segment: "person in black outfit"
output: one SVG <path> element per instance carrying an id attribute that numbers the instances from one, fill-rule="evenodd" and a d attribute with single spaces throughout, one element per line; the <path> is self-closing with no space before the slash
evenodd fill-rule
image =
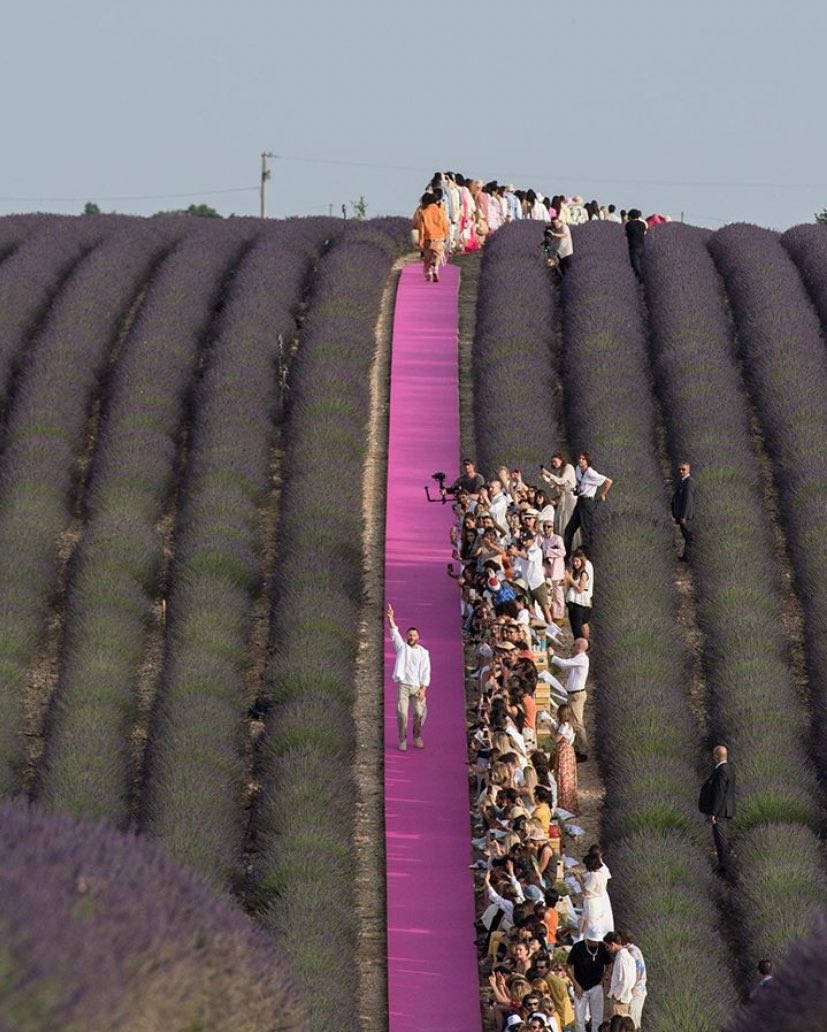
<path id="1" fill-rule="evenodd" d="M 463 473 L 445 490 L 449 493 L 454 493 L 460 489 L 474 496 L 478 495 L 480 491 L 485 485 L 485 480 L 483 476 L 477 472 L 473 461 L 465 457 L 462 461 Z"/>
<path id="2" fill-rule="evenodd" d="M 629 251 L 630 261 L 636 276 L 641 282 L 643 278 L 643 259 L 645 235 L 648 228 L 646 223 L 642 218 L 641 211 L 637 208 L 629 210 L 628 220 L 625 224 L 625 230 Z"/>
<path id="3" fill-rule="evenodd" d="M 671 506 L 672 516 L 678 525 L 684 540 L 684 550 L 680 560 L 686 562 L 690 560 L 692 551 L 693 539 L 693 528 L 695 516 L 695 482 L 691 475 L 690 463 L 682 461 L 678 467 L 679 480 L 672 497 Z"/>
<path id="4" fill-rule="evenodd" d="M 602 981 L 605 970 L 613 962 L 613 958 L 606 945 L 598 936 L 597 929 L 588 929 L 585 934 L 585 938 L 574 944 L 569 953 L 566 963 L 568 974 L 574 990 L 575 1028 L 583 1029 L 587 1019 L 591 1021 L 591 1028 L 596 1029 L 602 1021 L 604 1008 Z"/>
<path id="5" fill-rule="evenodd" d="M 730 852 L 728 837 L 727 822 L 735 816 L 735 776 L 728 762 L 727 747 L 718 744 L 713 750 L 714 769 L 701 788 L 698 805 L 700 812 L 706 815 L 712 826 L 712 832 L 718 860 L 718 873 L 726 875 L 728 871 Z"/>

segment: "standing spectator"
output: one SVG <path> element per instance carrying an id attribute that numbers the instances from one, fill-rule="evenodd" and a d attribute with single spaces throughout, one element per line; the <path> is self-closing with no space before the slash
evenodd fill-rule
<path id="1" fill-rule="evenodd" d="M 621 216 L 617 213 L 615 204 L 609 204 L 608 206 L 606 220 L 620 224 L 622 221 Z"/>
<path id="2" fill-rule="evenodd" d="M 773 967 L 772 962 L 768 959 L 763 959 L 758 962 L 757 969 L 759 976 L 759 980 L 753 989 L 750 994 L 750 1000 L 757 996 L 766 988 L 770 985 L 773 979 Z"/>
<path id="3" fill-rule="evenodd" d="M 696 512 L 695 507 L 695 482 L 691 475 L 691 468 L 689 463 L 685 461 L 679 464 L 678 469 L 679 480 L 672 497 L 671 506 L 672 516 L 678 525 L 684 540 L 684 550 L 679 560 L 687 563 L 691 559 L 693 540 L 693 529 Z"/>
<path id="4" fill-rule="evenodd" d="M 540 466 L 540 472 L 544 481 L 551 484 L 556 488 L 554 529 L 557 534 L 563 535 L 566 527 L 574 511 L 577 499 L 574 493 L 577 483 L 574 466 L 567 461 L 561 453 L 555 452 L 551 458 L 551 471 L 544 466 Z"/>
<path id="5" fill-rule="evenodd" d="M 648 228 L 647 223 L 643 220 L 640 209 L 633 208 L 629 210 L 625 228 L 631 265 L 639 281 L 643 281 L 643 260 L 645 236 Z"/>
<path id="6" fill-rule="evenodd" d="M 592 579 L 593 567 L 582 549 L 576 549 L 571 558 L 571 569 L 564 572 L 563 586 L 566 590 L 565 598 L 573 637 L 589 639 L 590 631 L 590 618 L 592 609 L 593 589 Z"/>
<path id="7" fill-rule="evenodd" d="M 547 579 L 551 582 L 551 615 L 555 624 L 562 625 L 565 612 L 565 602 L 563 585 L 565 576 L 565 545 L 562 537 L 553 530 L 553 520 L 547 520 L 542 525 L 540 543 L 543 554 Z"/>
<path id="8" fill-rule="evenodd" d="M 591 467 L 591 459 L 588 452 L 581 452 L 578 456 L 575 474 L 577 485 L 577 502 L 572 515 L 564 530 L 564 540 L 567 554 L 571 554 L 573 538 L 576 531 L 580 528 L 582 547 L 587 553 L 591 553 L 594 514 L 598 501 L 605 501 L 613 483 L 613 479 L 599 473 Z"/>
<path id="9" fill-rule="evenodd" d="M 729 765 L 727 747 L 718 744 L 713 750 L 714 769 L 701 788 L 699 799 L 699 811 L 706 815 L 711 825 L 718 862 L 717 874 L 728 875 L 730 851 L 726 822 L 735 816 L 735 777 Z"/>
<path id="10" fill-rule="evenodd" d="M 544 233 L 544 239 L 548 239 L 547 251 L 556 255 L 558 262 L 557 267 L 561 276 L 565 275 L 571 262 L 573 251 L 573 244 L 571 232 L 569 227 L 557 213 L 551 220 L 551 224 Z"/>
<path id="11" fill-rule="evenodd" d="M 407 750 L 407 732 L 409 705 L 412 697 L 414 702 L 414 745 L 421 750 L 424 746 L 421 734 L 427 715 L 426 695 L 430 682 L 430 657 L 428 651 L 420 644 L 418 628 L 409 627 L 403 640 L 394 618 L 393 607 L 388 603 L 386 613 L 396 656 L 392 678 L 397 684 L 397 704 L 398 748 L 402 751 Z"/>
<path id="12" fill-rule="evenodd" d="M 552 665 L 569 670 L 566 685 L 568 701 L 575 719 L 575 731 L 581 751 L 577 753 L 577 759 L 585 762 L 588 758 L 586 751 L 588 747 L 588 738 L 584 722 L 584 711 L 586 696 L 586 685 L 589 668 L 589 659 L 586 653 L 588 646 L 587 639 L 578 638 L 573 642 L 571 658 L 562 658 L 552 654 L 553 650 L 549 648 Z"/>
<path id="13" fill-rule="evenodd" d="M 499 479 L 493 479 L 488 483 L 489 512 L 499 531 L 505 534 L 507 527 L 507 522 L 506 515 L 511 500 L 510 496 L 505 493 L 502 483 Z"/>
<path id="14" fill-rule="evenodd" d="M 612 1017 L 621 1016 L 630 1017 L 630 1007 L 634 989 L 637 979 L 637 971 L 634 959 L 629 951 L 622 943 L 619 933 L 613 931 L 606 934 L 603 940 L 612 958 L 612 970 L 609 991 L 609 998 Z"/>
<path id="15" fill-rule="evenodd" d="M 637 976 L 630 1005 L 630 1016 L 636 1029 L 641 1028 L 642 1012 L 647 992 L 647 978 L 645 962 L 640 948 L 635 944 L 629 931 L 619 930 L 622 942 L 635 961 Z"/>
<path id="16" fill-rule="evenodd" d="M 603 935 L 614 930 L 614 920 L 612 907 L 608 891 L 608 882 L 611 877 L 610 871 L 603 861 L 599 850 L 591 849 L 582 860 L 586 871 L 586 875 L 576 875 L 583 889 L 583 902 L 580 920 L 580 933 L 584 934 L 587 929 L 591 928 Z"/>
<path id="17" fill-rule="evenodd" d="M 485 480 L 483 476 L 477 472 L 473 461 L 465 457 L 462 461 L 463 472 L 446 491 L 450 493 L 454 493 L 460 490 L 465 492 L 473 498 L 478 497 L 480 490 L 485 486 Z"/>
<path id="18" fill-rule="evenodd" d="M 573 814 L 578 814 L 577 762 L 573 744 L 575 736 L 574 717 L 571 706 L 564 704 L 558 707 L 557 714 L 555 774 L 557 785 L 557 805 Z"/>
<path id="19" fill-rule="evenodd" d="M 584 939 L 574 944 L 567 957 L 567 971 L 574 990 L 575 1032 L 585 1032 L 586 1021 L 590 1020 L 592 1029 L 596 1029 L 603 1020 L 604 1004 L 602 979 L 606 968 L 612 961 L 612 957 L 607 947 L 594 929 L 588 929 Z"/>
<path id="20" fill-rule="evenodd" d="M 518 541 L 513 540 L 507 552 L 512 557 L 512 566 L 516 569 L 518 577 L 524 580 L 532 601 L 540 606 L 546 623 L 552 623 L 552 618 L 543 563 L 543 553 L 539 543 L 539 536 L 536 532 L 536 510 L 526 510 L 524 515 L 528 526 Z"/>

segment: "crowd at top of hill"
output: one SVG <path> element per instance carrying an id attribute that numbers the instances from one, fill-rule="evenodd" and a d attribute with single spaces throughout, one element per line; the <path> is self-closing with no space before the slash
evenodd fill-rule
<path id="1" fill-rule="evenodd" d="M 593 221 L 607 221 L 626 225 L 631 254 L 649 227 L 669 221 L 669 216 L 653 213 L 644 219 L 639 208 L 618 209 L 614 203 L 601 204 L 595 199 L 585 202 L 582 197 L 559 194 L 550 197 L 531 189 L 518 189 L 512 184 L 500 184 L 495 179 L 486 183 L 455 172 L 436 172 L 421 197 L 412 219 L 413 241 L 422 251 L 426 279 L 438 283 L 440 267 L 451 253 L 478 251 L 492 233 L 509 222 L 532 220 L 548 223 L 545 243 L 546 259 L 564 273 L 573 252 L 570 227 Z M 634 270 L 639 274 L 638 266 L 633 259 Z"/>

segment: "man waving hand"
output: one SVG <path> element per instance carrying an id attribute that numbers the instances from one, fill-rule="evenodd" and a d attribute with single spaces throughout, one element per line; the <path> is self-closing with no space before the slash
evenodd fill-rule
<path id="1" fill-rule="evenodd" d="M 395 620 L 392 605 L 388 603 L 386 613 L 391 636 L 396 655 L 392 677 L 397 684 L 397 718 L 399 742 L 398 746 L 401 751 L 407 750 L 407 732 L 409 705 L 412 698 L 414 706 L 414 745 L 421 749 L 424 745 L 421 735 L 423 725 L 427 716 L 426 694 L 430 683 L 430 653 L 420 644 L 418 628 L 410 626 L 406 632 L 406 639 L 402 638 Z"/>

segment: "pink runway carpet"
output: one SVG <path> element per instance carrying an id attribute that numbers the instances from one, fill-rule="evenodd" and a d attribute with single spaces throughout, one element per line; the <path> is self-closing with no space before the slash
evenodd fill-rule
<path id="1" fill-rule="evenodd" d="M 448 534 L 452 520 L 451 505 L 427 504 L 423 487 L 435 471 L 444 471 L 452 482 L 460 464 L 457 377 L 457 300 L 459 273 L 456 267 L 444 267 L 439 284 L 425 283 L 418 263 L 403 270 L 396 299 L 392 350 L 385 567 L 386 599 L 392 603 L 403 637 L 407 626 L 416 625 L 431 655 L 432 675 L 423 751 L 413 748 L 411 706 L 407 753 L 397 750 L 396 693 L 391 677 L 394 652 L 386 635 L 384 735 L 389 1007 L 391 1032 L 476 1032 L 481 1028 L 476 959 L 467 780 L 463 663 L 457 586 L 445 573 L 451 550 Z"/>

